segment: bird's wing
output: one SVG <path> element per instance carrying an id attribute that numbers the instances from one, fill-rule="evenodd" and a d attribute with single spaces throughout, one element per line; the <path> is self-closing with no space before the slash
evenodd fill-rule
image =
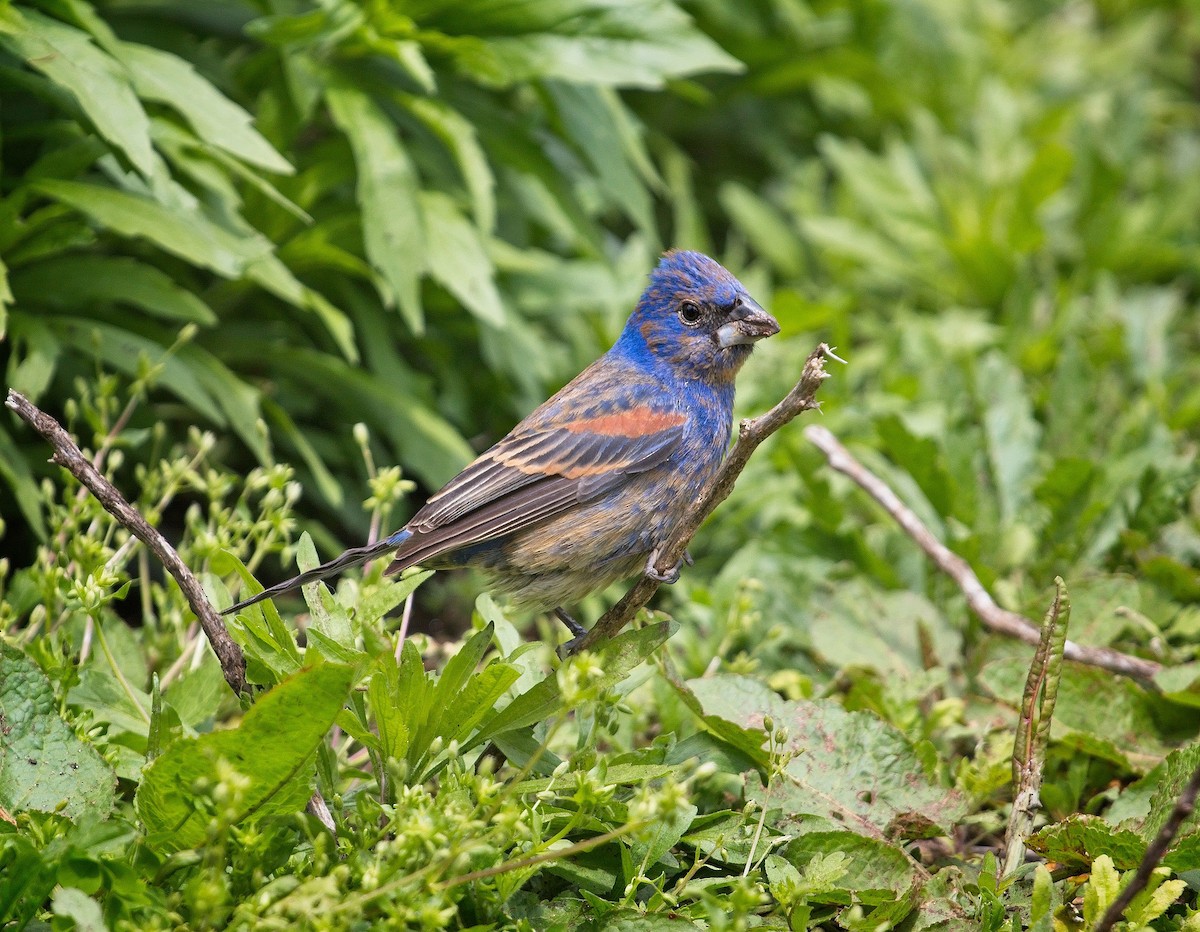
<path id="1" fill-rule="evenodd" d="M 475 461 L 426 503 L 405 527 L 413 534 L 398 549 L 388 572 L 394 572 L 446 552 L 484 540 L 500 538 L 558 514 L 575 504 L 589 501 L 620 484 L 626 476 L 650 469 L 666 460 L 682 440 L 687 415 L 645 401 L 611 412 L 578 417 L 531 418 Z"/>

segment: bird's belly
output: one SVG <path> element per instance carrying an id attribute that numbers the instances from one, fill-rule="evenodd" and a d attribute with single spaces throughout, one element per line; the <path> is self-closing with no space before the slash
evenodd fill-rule
<path id="1" fill-rule="evenodd" d="M 696 464 L 686 474 L 670 463 L 632 477 L 619 488 L 488 547 L 489 553 L 474 553 L 471 562 L 489 573 L 497 590 L 508 592 L 519 603 L 541 608 L 570 605 L 620 579 L 631 577 L 641 571 L 650 552 L 676 529 L 692 499 L 708 484 L 716 470 L 707 463 Z"/>

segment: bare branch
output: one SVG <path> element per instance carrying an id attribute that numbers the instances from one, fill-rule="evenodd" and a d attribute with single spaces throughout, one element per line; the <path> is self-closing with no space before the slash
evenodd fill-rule
<path id="1" fill-rule="evenodd" d="M 672 539 L 659 549 L 654 569 L 664 575 L 681 562 L 688 545 L 702 523 L 729 494 L 753 452 L 765 439 L 803 412 L 819 408 L 814 395 L 828 375 L 824 369 L 825 359 L 836 357 L 830 347 L 822 343 L 808 356 L 800 379 L 788 395 L 767 413 L 741 422 L 737 440 L 724 461 L 714 482 L 706 492 L 691 502 L 685 517 Z M 618 603 L 603 615 L 577 645 L 572 646 L 573 651 L 587 649 L 617 633 L 649 602 L 662 582 L 644 574 Z"/>
<path id="2" fill-rule="evenodd" d="M 9 389 L 6 404 L 48 441 L 54 451 L 52 461 L 65 468 L 89 490 L 112 516 L 151 550 L 180 586 L 217 656 L 226 680 L 235 692 L 240 693 L 247 690 L 244 656 L 207 598 L 200 583 L 160 532 L 149 524 L 83 454 L 76 443 L 54 418 L 39 409 L 20 393 Z"/>
<path id="3" fill-rule="evenodd" d="M 952 579 L 963 593 L 970 608 L 990 630 L 1036 645 L 1040 642 L 1040 627 L 1031 619 L 998 606 L 966 561 L 941 543 L 910 508 L 904 505 L 894 491 L 853 457 L 828 429 L 818 425 L 809 425 L 803 432 L 826 456 L 831 467 L 849 477 L 888 512 L 940 570 Z M 1085 646 L 1067 640 L 1063 654 L 1066 659 L 1102 668 L 1150 684 L 1162 668 L 1162 664 L 1107 648 Z"/>
<path id="4" fill-rule="evenodd" d="M 1092 932 L 1108 932 L 1122 916 L 1136 895 L 1144 889 L 1155 869 L 1168 850 L 1184 821 L 1193 813 L 1197 796 L 1200 791 L 1200 768 L 1196 768 L 1177 800 L 1170 815 L 1148 847 L 1135 873 L 1095 926 Z"/>

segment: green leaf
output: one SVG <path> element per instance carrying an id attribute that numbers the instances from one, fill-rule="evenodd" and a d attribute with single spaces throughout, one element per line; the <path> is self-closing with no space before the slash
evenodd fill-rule
<path id="1" fill-rule="evenodd" d="M 252 116 L 227 98 L 207 80 L 199 75 L 190 63 L 167 51 L 131 42 L 122 42 L 119 46 L 119 58 L 129 70 L 135 88 L 141 97 L 172 107 L 184 117 L 203 142 L 220 148 L 246 162 L 275 173 L 292 174 L 292 165 L 254 128 Z"/>
<path id="2" fill-rule="evenodd" d="M 33 182 L 31 188 L 86 215 L 103 227 L 127 237 L 143 238 L 172 254 L 228 278 L 240 277 L 254 260 L 263 258 L 271 252 L 271 243 L 259 234 L 240 236 L 214 223 L 198 211 L 167 207 L 151 199 L 100 185 L 73 181 L 45 179 Z"/>
<path id="3" fill-rule="evenodd" d="M 834 700 L 785 701 L 756 681 L 740 676 L 718 676 L 690 680 L 688 684 L 708 715 L 716 715 L 743 728 L 763 729 L 765 716 L 772 716 L 776 728 L 787 727 L 789 737 L 785 748 L 797 754 L 787 765 L 788 781 L 765 789 L 753 786 L 746 794 L 770 807 L 782 806 L 785 825 L 812 814 L 842 824 L 849 830 L 872 837 L 917 838 L 948 832 L 966 808 L 961 794 L 935 784 L 916 750 L 897 729 L 867 712 L 849 712 Z"/>
<path id="4" fill-rule="evenodd" d="M 453 155 L 470 194 L 476 225 L 483 234 L 490 234 L 495 226 L 496 213 L 495 198 L 495 179 L 483 146 L 479 140 L 475 126 L 460 113 L 438 99 L 402 94 L 397 97 L 401 104 L 439 138 Z"/>
<path id="5" fill-rule="evenodd" d="M 429 268 L 431 275 L 483 322 L 502 329 L 507 323 L 503 305 L 495 284 L 493 267 L 477 229 L 461 213 L 450 197 L 436 192 L 421 192 L 419 198 L 426 231 Z"/>
<path id="6" fill-rule="evenodd" d="M 1100 855 L 1093 864 L 1089 880 L 1085 888 L 1083 910 L 1085 923 L 1090 926 L 1096 924 L 1120 892 L 1120 881 L 1112 860 L 1108 855 Z"/>
<path id="7" fill-rule="evenodd" d="M 1068 661 L 1063 668 L 1051 732 L 1052 739 L 1085 752 L 1146 773 L 1171 750 L 1161 736 L 1157 719 L 1159 713 L 1149 697 L 1137 686 L 1125 678 L 1115 677 L 1105 671 Z M 980 680 L 991 692 L 1017 709 L 1027 676 L 1027 660 L 1008 658 L 987 664 L 980 673 Z"/>
<path id="8" fill-rule="evenodd" d="M 813 609 L 810 628 L 813 647 L 822 658 L 843 667 L 870 666 L 886 675 L 906 677 L 923 670 L 926 662 L 921 641 L 921 627 L 930 634 L 935 655 L 949 665 L 961 652 L 961 638 L 942 612 L 923 596 L 906 590 L 883 590 L 857 578 L 835 584 L 826 598 L 818 600 Z"/>
<path id="9" fill-rule="evenodd" d="M 74 820 L 89 814 L 105 816 L 116 806 L 116 777 L 112 770 L 93 746 L 80 740 L 57 713 L 57 702 L 52 685 L 36 664 L 17 649 L 0 640 L 0 731 L 6 738 L 0 745 L 0 806 L 12 812 L 27 810 L 61 813 Z"/>
<path id="10" fill-rule="evenodd" d="M 651 88 L 661 87 L 667 78 L 709 71 L 739 71 L 743 66 L 693 25 L 689 17 L 668 0 L 649 0 L 635 5 L 613 0 L 551 0 L 537 4 L 485 0 L 460 9 L 443 1 L 439 5 L 430 4 L 428 26 L 469 35 L 455 48 L 460 66 L 483 80 L 501 84 L 538 78 L 557 78 L 578 83 Z"/>
<path id="11" fill-rule="evenodd" d="M 836 858 L 834 871 L 822 868 L 826 875 L 809 894 L 816 902 L 849 903 L 854 898 L 868 904 L 878 904 L 900 899 L 907 893 L 917 879 L 916 866 L 901 849 L 887 842 L 863 836 L 850 831 L 806 832 L 786 845 L 780 853 L 806 876 L 821 864 L 823 859 Z"/>
<path id="12" fill-rule="evenodd" d="M 985 433 L 989 463 L 1000 506 L 1002 520 L 1006 523 L 1014 520 L 1031 496 L 1035 478 L 1036 455 L 1041 429 L 1035 419 L 1021 372 L 1012 364 L 997 353 L 989 353 L 980 361 L 975 373 L 975 385 Z"/>
<path id="13" fill-rule="evenodd" d="M 19 11 L 6 5 L 0 12 L 0 44 L 70 93 L 101 136 L 121 150 L 142 175 L 148 178 L 163 173 L 163 166 L 151 143 L 149 121 L 123 67 L 93 43 L 87 33 L 28 8 Z"/>
<path id="14" fill-rule="evenodd" d="M 1100 817 L 1077 813 L 1060 822 L 1042 828 L 1027 839 L 1027 846 L 1045 856 L 1047 860 L 1063 865 L 1088 866 L 1100 855 L 1109 855 L 1118 869 L 1125 870 L 1136 868 L 1145 853 L 1146 841 L 1134 831 L 1116 827 Z"/>
<path id="15" fill-rule="evenodd" d="M 145 769 L 135 800 L 138 815 L 146 827 L 148 842 L 161 851 L 175 851 L 203 844 L 211 817 L 192 801 L 198 783 L 217 786 L 222 780 L 222 762 L 241 775 L 242 785 L 222 803 L 221 818 L 242 826 L 266 816 L 299 812 L 310 797 L 314 754 L 344 703 L 355 678 L 353 669 L 341 664 L 325 663 L 296 672 L 257 701 L 236 728 L 176 742 Z"/>
<path id="16" fill-rule="evenodd" d="M 39 539 L 45 541 L 47 534 L 47 530 L 42 510 L 42 497 L 26 459 L 21 453 L 6 429 L 0 427 L 0 474 L 11 488 L 21 514 Z"/>
<path id="17" fill-rule="evenodd" d="M 23 267 L 13 274 L 12 285 L 23 302 L 42 303 L 69 311 L 77 311 L 95 302 L 124 304 L 165 320 L 196 323 L 208 326 L 216 324 L 216 316 L 203 300 L 175 283 L 172 278 L 154 266 L 130 258 L 93 255 L 59 256 Z"/>
<path id="18" fill-rule="evenodd" d="M 330 84 L 325 95 L 333 120 L 349 141 L 357 168 L 357 200 L 362 213 L 363 236 L 367 257 L 391 287 L 390 300 L 397 301 L 408 325 L 415 332 L 420 333 L 424 326 L 419 289 L 420 278 L 428 263 L 425 225 L 419 200 L 417 175 L 395 125 L 367 94 L 347 82 Z"/>

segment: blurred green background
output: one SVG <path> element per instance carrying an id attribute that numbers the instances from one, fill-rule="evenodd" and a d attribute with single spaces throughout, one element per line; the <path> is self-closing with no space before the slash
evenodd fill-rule
<path id="1" fill-rule="evenodd" d="M 1195 3 L 767 0 L 746 3 L 588 0 L 212 2 L 51 1 L 0 5 L 0 329 L 6 382 L 69 424 L 86 448 L 113 447 L 112 477 L 135 497 L 151 466 L 199 429 L 216 434 L 205 467 L 240 474 L 275 461 L 295 466 L 297 515 L 325 555 L 366 538 L 369 469 L 353 425 L 364 423 L 374 464 L 398 464 L 419 486 L 387 520 L 392 524 L 610 344 L 662 248 L 704 249 L 726 263 L 780 319 L 784 333 L 759 349 L 741 381 L 740 411 L 759 411 L 785 393 L 816 340 L 832 342 L 849 361 L 823 389 L 824 419 L 1014 608 L 1043 604 L 1053 574 L 1130 573 L 1144 621 L 1103 625 L 1092 640 L 1144 650 L 1150 636 L 1186 644 L 1200 626 L 1195 441 L 1200 412 L 1200 330 L 1194 310 L 1200 222 L 1199 34 Z M 912 546 L 868 501 L 824 469 L 820 457 L 792 427 L 763 450 L 695 547 L 700 564 L 669 598 L 698 619 L 730 611 L 748 577 L 763 583 L 755 604 L 807 652 L 814 593 L 830 588 L 851 620 L 871 599 L 904 590 L 958 605 Z M 6 553 L 19 568 L 61 528 L 44 443 L 9 416 L 0 421 Z M 156 517 L 169 532 L 186 524 L 187 491 Z M 287 548 L 262 574 L 270 579 L 291 569 Z M 293 538 L 290 518 L 272 549 Z"/>

